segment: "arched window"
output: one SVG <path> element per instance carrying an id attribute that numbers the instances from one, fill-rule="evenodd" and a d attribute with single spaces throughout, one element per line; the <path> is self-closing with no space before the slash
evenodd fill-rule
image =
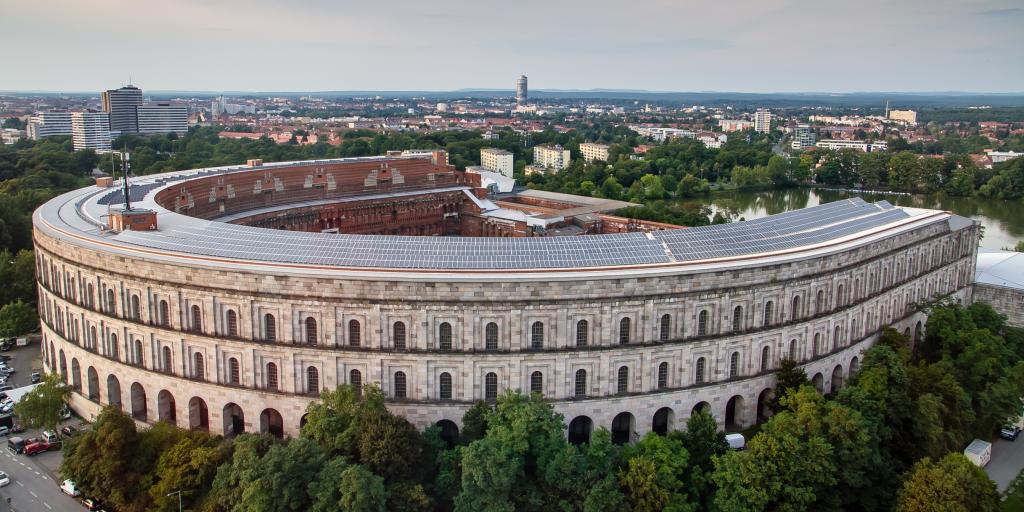
<path id="1" fill-rule="evenodd" d="M 587 320 L 578 320 L 576 327 L 576 343 L 577 347 L 584 347 L 588 345 L 589 337 L 589 324 Z"/>
<path id="2" fill-rule="evenodd" d="M 489 401 L 496 400 L 497 396 L 498 388 L 498 382 L 496 373 L 490 372 L 485 375 L 485 399 Z"/>
<path id="3" fill-rule="evenodd" d="M 671 317 L 668 313 L 661 316 L 659 328 L 659 340 L 664 342 L 669 340 L 671 332 Z"/>
<path id="4" fill-rule="evenodd" d="M 393 389 L 394 398 L 399 399 L 403 399 L 407 397 L 406 390 L 406 376 L 404 372 L 400 371 L 394 373 L 393 382 L 394 391 Z"/>
<path id="5" fill-rule="evenodd" d="M 763 325 L 765 327 L 772 325 L 774 320 L 773 316 L 774 312 L 774 306 L 773 301 L 767 301 L 764 306 Z"/>
<path id="6" fill-rule="evenodd" d="M 228 374 L 229 384 L 236 385 L 240 385 L 240 367 L 238 359 L 233 357 L 229 359 L 228 366 Z"/>
<path id="7" fill-rule="evenodd" d="M 857 300 L 860 296 L 860 281 L 858 277 L 857 279 L 855 279 L 853 288 L 852 297 L 853 300 Z"/>
<path id="8" fill-rule="evenodd" d="M 169 305 L 166 300 L 160 300 L 159 305 L 159 322 L 161 326 L 166 327 L 170 327 L 170 316 Z"/>
<path id="9" fill-rule="evenodd" d="M 276 364 L 272 362 L 266 364 L 266 376 L 267 388 L 270 390 L 278 390 L 279 383 L 278 380 L 278 369 Z"/>
<path id="10" fill-rule="evenodd" d="M 95 351 L 98 337 L 97 334 L 97 330 L 95 326 L 91 326 L 89 332 L 89 348 Z"/>
<path id="11" fill-rule="evenodd" d="M 844 295 L 844 285 L 839 283 L 837 290 L 837 305 L 841 307 L 846 305 L 846 299 Z"/>
<path id="12" fill-rule="evenodd" d="M 306 383 L 307 393 L 314 394 L 319 394 L 320 390 L 319 385 L 319 373 L 317 368 L 313 366 L 309 366 L 306 370 Z"/>
<path id="13" fill-rule="evenodd" d="M 227 332 L 228 336 L 234 337 L 238 337 L 238 326 L 237 315 L 234 310 L 227 310 Z"/>
<path id="14" fill-rule="evenodd" d="M 276 341 L 276 321 L 274 315 L 268 313 L 264 315 L 264 327 L 265 337 L 266 341 Z"/>
<path id="15" fill-rule="evenodd" d="M 741 331 L 743 327 L 743 311 L 742 306 L 736 306 L 733 311 L 732 324 L 732 331 L 737 332 Z"/>
<path id="16" fill-rule="evenodd" d="M 450 351 L 452 348 L 452 328 L 450 324 L 446 322 L 442 322 L 439 327 L 439 349 L 443 351 Z"/>
<path id="17" fill-rule="evenodd" d="M 816 297 L 815 312 L 817 314 L 821 314 L 825 309 L 825 298 L 823 290 L 818 290 Z"/>
<path id="18" fill-rule="evenodd" d="M 198 305 L 193 305 L 191 308 L 191 326 L 193 331 L 198 332 L 202 331 L 202 325 L 201 310 Z"/>
<path id="19" fill-rule="evenodd" d="M 629 317 L 625 317 L 620 320 L 619 329 L 619 344 L 626 344 L 630 342 L 631 319 Z"/>
<path id="20" fill-rule="evenodd" d="M 313 345 L 317 344 L 317 338 L 318 334 L 317 329 L 317 322 L 314 317 L 310 316 L 305 319 L 304 324 L 304 337 L 307 344 Z"/>
<path id="21" fill-rule="evenodd" d="M 204 357 L 202 353 L 196 352 L 193 356 L 193 374 L 194 378 L 201 380 L 205 380 L 205 366 Z"/>
<path id="22" fill-rule="evenodd" d="M 362 384 L 361 371 L 354 369 L 349 371 L 349 384 L 355 388 L 357 392 L 360 392 Z"/>
<path id="23" fill-rule="evenodd" d="M 798 319 L 801 315 L 800 307 L 801 305 L 800 296 L 793 296 L 792 302 L 792 306 L 791 317 L 792 320 Z"/>
<path id="24" fill-rule="evenodd" d="M 398 350 L 406 350 L 406 327 L 404 322 L 398 321 L 393 324 L 393 340 L 394 348 Z"/>
<path id="25" fill-rule="evenodd" d="M 133 294 L 130 299 L 131 311 L 131 318 L 137 321 L 141 319 L 141 311 L 140 300 L 138 295 Z"/>
<path id="26" fill-rule="evenodd" d="M 574 388 L 574 397 L 585 397 L 587 394 L 587 374 L 586 370 L 582 369 L 578 369 L 575 373 Z"/>
<path id="27" fill-rule="evenodd" d="M 110 344 L 109 348 L 110 356 L 116 360 L 119 356 L 119 346 L 117 334 L 112 332 L 110 335 Z"/>
<path id="28" fill-rule="evenodd" d="M 704 357 L 699 357 L 696 363 L 695 374 L 695 384 L 702 384 L 705 382 L 706 374 L 706 361 Z"/>
<path id="29" fill-rule="evenodd" d="M 697 328 L 697 336 L 702 336 L 707 335 L 708 331 L 708 314 L 707 310 L 701 310 L 698 315 Z"/>
<path id="30" fill-rule="evenodd" d="M 792 361 L 797 361 L 797 340 L 793 338 L 790 342 L 789 351 L 789 359 L 794 360 Z"/>
<path id="31" fill-rule="evenodd" d="M 116 314 L 116 308 L 115 293 L 113 289 L 108 288 L 106 294 L 107 295 L 106 306 L 108 313 L 112 314 Z"/>
<path id="32" fill-rule="evenodd" d="M 494 322 L 489 322 L 485 328 L 485 350 L 490 351 L 498 351 L 498 325 Z"/>
<path id="33" fill-rule="evenodd" d="M 542 372 L 538 371 L 534 371 L 531 375 L 530 380 L 530 388 L 531 394 L 535 393 L 536 394 L 543 395 L 543 376 Z"/>
<path id="34" fill-rule="evenodd" d="M 162 348 L 162 368 L 164 372 L 169 373 L 173 373 L 172 351 L 170 347 L 166 346 Z"/>
<path id="35" fill-rule="evenodd" d="M 89 308 L 94 309 L 95 307 L 95 286 L 90 282 L 87 286 L 87 296 L 85 300 Z"/>
<path id="36" fill-rule="evenodd" d="M 452 379 L 450 374 L 446 372 L 442 372 L 439 377 L 439 399 L 444 400 L 450 400 L 452 397 Z"/>
<path id="37" fill-rule="evenodd" d="M 761 353 L 760 369 L 762 372 L 768 370 L 770 367 L 770 346 L 764 346 Z"/>
<path id="38" fill-rule="evenodd" d="M 833 339 L 832 342 L 835 347 L 841 346 L 840 341 L 841 343 L 841 333 L 840 326 L 836 325 L 834 329 Z"/>
<path id="39" fill-rule="evenodd" d="M 543 323 L 538 321 L 539 322 L 534 322 L 531 326 L 531 348 L 536 350 L 543 348 L 544 340 L 544 327 Z"/>
<path id="40" fill-rule="evenodd" d="M 663 362 L 659 364 L 657 378 L 657 385 L 658 389 L 666 389 L 668 386 L 668 376 L 669 366 L 667 362 Z"/>
<path id="41" fill-rule="evenodd" d="M 821 337 L 820 333 L 815 333 L 813 339 L 813 346 L 812 348 L 813 352 L 813 356 L 816 357 L 821 354 Z"/>
<path id="42" fill-rule="evenodd" d="M 353 318 L 348 321 L 348 345 L 355 347 L 362 343 L 362 329 L 357 319 Z"/>
<path id="43" fill-rule="evenodd" d="M 627 366 L 620 366 L 617 372 L 617 392 L 620 394 L 626 394 L 629 390 L 629 370 Z"/>
<path id="44" fill-rule="evenodd" d="M 739 352 L 734 352 L 730 355 L 729 366 L 729 378 L 735 378 L 739 377 Z"/>
<path id="45" fill-rule="evenodd" d="M 135 365 L 143 365 L 143 345 L 141 339 L 135 339 L 133 345 L 134 351 L 133 356 Z"/>

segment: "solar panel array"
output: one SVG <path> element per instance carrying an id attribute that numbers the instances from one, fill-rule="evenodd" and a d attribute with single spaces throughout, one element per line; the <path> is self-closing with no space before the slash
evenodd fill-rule
<path id="1" fill-rule="evenodd" d="M 907 213 L 884 202 L 870 204 L 856 198 L 738 223 L 657 232 L 650 235 L 639 233 L 567 237 L 523 238 L 422 237 L 329 234 L 290 232 L 211 222 L 169 223 L 156 232 L 126 231 L 115 236 L 120 241 L 156 249 L 222 258 L 345 267 L 452 270 L 457 269 L 476 270 L 578 268 L 650 264 L 762 253 L 799 247 L 834 239 L 907 218 Z"/>

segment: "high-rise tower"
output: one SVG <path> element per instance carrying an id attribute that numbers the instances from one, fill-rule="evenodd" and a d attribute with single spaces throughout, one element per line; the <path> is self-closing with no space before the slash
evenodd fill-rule
<path id="1" fill-rule="evenodd" d="M 102 96 L 102 103 L 103 111 L 109 114 L 110 123 L 109 128 L 111 132 L 128 133 L 138 133 L 138 124 L 136 108 L 142 104 L 142 90 L 132 85 L 128 85 L 118 89 L 103 91 Z"/>
<path id="2" fill-rule="evenodd" d="M 527 76 L 521 74 L 516 83 L 516 100 L 517 106 L 522 106 L 526 105 L 528 99 L 528 95 Z"/>

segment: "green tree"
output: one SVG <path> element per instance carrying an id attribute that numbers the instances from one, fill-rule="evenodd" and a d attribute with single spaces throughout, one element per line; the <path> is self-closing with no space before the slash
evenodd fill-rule
<path id="1" fill-rule="evenodd" d="M 313 504 L 309 512 L 329 512 L 339 510 L 358 512 L 384 512 L 387 508 L 387 493 L 383 479 L 359 465 L 348 465 L 339 457 L 325 464 L 317 479 L 310 487 L 310 493 L 313 497 Z"/>
<path id="2" fill-rule="evenodd" d="M 39 320 L 38 315 L 35 309 L 19 299 L 0 308 L 0 337 L 6 337 L 19 335 L 28 333 L 37 329 L 39 325 Z"/>
<path id="3" fill-rule="evenodd" d="M 982 469 L 974 465 L 964 455 L 957 453 L 951 453 L 935 464 L 930 458 L 924 458 L 913 467 L 899 492 L 895 508 L 895 512 L 930 512 L 961 511 L 994 512 L 1000 510 L 1000 497 L 995 484 Z"/>
<path id="4" fill-rule="evenodd" d="M 274 444 L 260 460 L 254 472 L 246 473 L 240 482 L 241 492 L 241 500 L 235 510 L 260 511 L 304 511 L 309 509 L 312 502 L 308 490 L 309 483 L 316 479 L 327 458 L 322 448 L 314 441 L 302 437 L 292 439 L 288 442 Z"/>
<path id="5" fill-rule="evenodd" d="M 695 496 L 689 493 L 687 478 L 690 474 L 689 455 L 681 440 L 676 437 L 665 437 L 652 432 L 647 434 L 640 442 L 630 448 L 624 456 L 627 462 L 626 467 L 619 471 L 620 484 L 633 511 L 640 512 L 673 511 L 682 512 L 696 510 L 697 506 Z"/>
<path id="6" fill-rule="evenodd" d="M 779 412 L 783 407 L 782 399 L 789 393 L 809 384 L 810 382 L 805 372 L 795 360 L 786 357 L 781 360 L 779 370 L 776 374 L 776 386 L 772 397 L 769 402 L 768 407 L 774 412 Z"/>
<path id="7" fill-rule="evenodd" d="M 155 484 L 149 488 L 149 494 L 153 502 L 153 509 L 168 512 L 178 511 L 178 496 L 168 496 L 174 492 L 181 491 L 181 501 L 184 506 L 191 509 L 195 504 L 201 502 L 206 493 L 212 485 L 218 467 L 225 462 L 230 454 L 230 445 L 205 433 L 195 432 L 183 436 L 178 442 L 160 454 L 155 469 Z"/>
<path id="8" fill-rule="evenodd" d="M 698 178 L 691 174 L 686 174 L 679 182 L 676 191 L 676 195 L 681 198 L 694 197 L 701 194 L 707 193 L 709 189 L 709 185 L 706 179 Z"/>
<path id="9" fill-rule="evenodd" d="M 141 484 L 140 464 L 138 448 L 139 438 L 134 421 L 114 406 L 107 406 L 101 411 L 92 428 L 71 439 L 65 447 L 60 472 L 62 477 L 73 480 L 83 494 L 93 496 L 101 496 L 118 510 L 144 510 L 140 505 L 140 495 L 149 496 Z"/>
<path id="10" fill-rule="evenodd" d="M 35 302 L 37 298 L 35 279 L 35 263 L 33 251 L 23 250 L 13 255 L 6 249 L 0 252 L 0 283 L 6 284 L 0 291 L 0 304 L 6 304 L 18 300 L 31 304 Z"/>
<path id="11" fill-rule="evenodd" d="M 277 443 L 276 439 L 268 435 L 241 434 L 231 440 L 231 457 L 229 461 L 219 466 L 208 496 L 203 502 L 202 510 L 209 512 L 244 510 L 241 506 L 242 494 L 246 485 L 258 478 L 263 456 L 267 453 L 270 448 Z"/>
<path id="12" fill-rule="evenodd" d="M 67 400 L 70 396 L 71 388 L 61 380 L 57 374 L 50 373 L 45 375 L 41 383 L 27 393 L 15 404 L 14 411 L 25 427 L 54 430 L 61 420 L 61 412 L 66 405 Z"/>
<path id="13" fill-rule="evenodd" d="M 729 452 L 729 447 L 723 431 L 719 430 L 717 422 L 709 411 L 701 409 L 687 419 L 686 430 L 669 433 L 670 437 L 680 437 L 690 456 L 690 471 L 688 477 L 688 486 L 696 496 L 702 510 L 711 510 L 714 494 L 714 485 L 711 478 L 715 468 L 714 459 Z"/>

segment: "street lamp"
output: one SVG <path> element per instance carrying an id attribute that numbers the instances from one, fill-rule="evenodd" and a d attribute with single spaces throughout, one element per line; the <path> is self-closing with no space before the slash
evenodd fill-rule
<path id="1" fill-rule="evenodd" d="M 175 495 L 177 495 L 178 498 L 179 512 L 182 512 L 182 490 L 177 490 L 175 491 L 170 493 L 165 496 L 169 497 Z"/>

